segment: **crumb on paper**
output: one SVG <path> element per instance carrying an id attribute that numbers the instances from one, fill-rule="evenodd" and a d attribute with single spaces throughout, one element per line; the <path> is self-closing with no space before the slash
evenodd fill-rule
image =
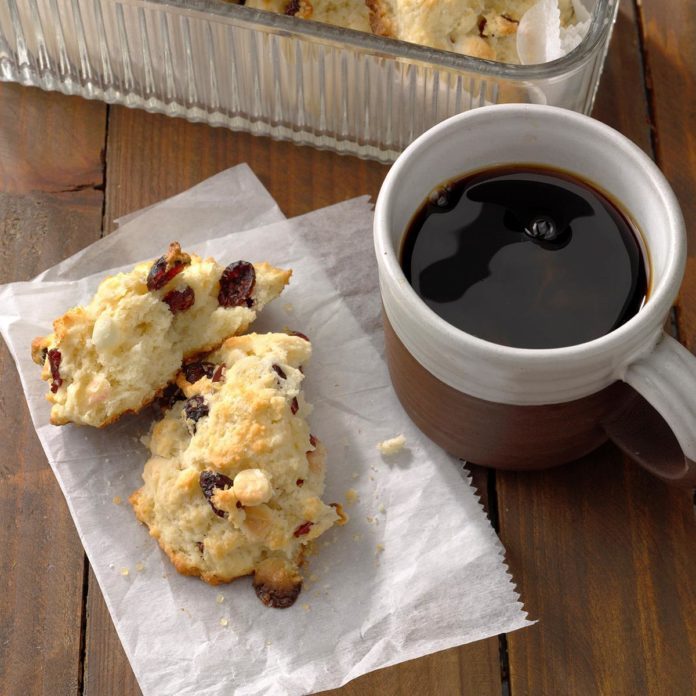
<path id="1" fill-rule="evenodd" d="M 353 535 L 353 540 L 357 542 L 361 540 L 362 539 L 362 535 L 357 533 Z"/>
<path id="2" fill-rule="evenodd" d="M 114 496 L 112 500 L 113 504 L 118 505 L 122 504 L 122 500 L 121 496 L 117 495 L 115 496 Z"/>
<path id="3" fill-rule="evenodd" d="M 304 610 L 305 611 L 309 611 L 310 609 L 310 605 L 306 603 L 302 605 L 302 607 Z"/>
<path id="4" fill-rule="evenodd" d="M 384 505 L 382 504 L 381 503 L 378 509 L 379 513 L 383 514 L 386 513 L 386 509 Z"/>
<path id="5" fill-rule="evenodd" d="M 359 496 L 356 490 L 351 488 L 347 490 L 345 495 L 346 501 L 349 506 L 353 505 L 359 501 Z"/>
<path id="6" fill-rule="evenodd" d="M 108 567 L 113 570 L 115 567 L 114 563 L 109 563 L 109 566 Z"/>
<path id="7" fill-rule="evenodd" d="M 219 593 L 216 597 L 216 603 L 220 604 L 224 602 L 225 598 L 223 594 L 221 593 Z"/>
<path id="8" fill-rule="evenodd" d="M 384 547 L 385 548 L 383 544 L 377 544 L 376 547 L 376 554 L 380 554 L 384 551 Z"/>
<path id="9" fill-rule="evenodd" d="M 282 307 L 285 312 L 289 314 L 293 313 L 295 308 L 294 307 L 293 303 L 289 302 L 286 303 L 282 305 Z"/>
<path id="10" fill-rule="evenodd" d="M 221 618 L 220 621 L 220 625 L 223 627 L 227 627 L 229 623 L 228 619 L 226 618 Z"/>
<path id="11" fill-rule="evenodd" d="M 377 444 L 377 448 L 383 456 L 390 456 L 399 453 L 404 447 L 406 443 L 406 438 L 402 433 L 392 438 L 382 441 Z"/>
<path id="12" fill-rule="evenodd" d="M 357 480 L 359 478 L 359 474 L 356 472 L 355 471 L 352 475 L 352 479 L 355 480 Z"/>
<path id="13" fill-rule="evenodd" d="M 366 516 L 366 521 L 370 524 L 374 524 L 375 522 L 375 518 L 371 516 Z"/>
<path id="14" fill-rule="evenodd" d="M 267 640 L 266 643 L 267 646 L 271 646 L 272 645 L 272 641 L 271 640 Z"/>
<path id="15" fill-rule="evenodd" d="M 120 574 L 124 577 L 129 575 L 129 569 L 128 567 L 124 567 L 120 569 Z"/>
<path id="16" fill-rule="evenodd" d="M 309 581 L 314 582 L 315 582 L 318 580 L 318 576 L 315 574 L 311 574 L 309 577 Z"/>
<path id="17" fill-rule="evenodd" d="M 135 570 L 138 572 L 142 572 L 144 570 L 145 566 L 143 562 L 142 561 L 138 561 L 135 566 Z"/>

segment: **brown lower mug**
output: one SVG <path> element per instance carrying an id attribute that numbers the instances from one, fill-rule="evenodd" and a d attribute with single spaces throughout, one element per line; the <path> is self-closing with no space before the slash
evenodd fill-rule
<path id="1" fill-rule="evenodd" d="M 610 439 L 637 462 L 664 480 L 686 486 L 696 486 L 696 358 L 661 329 L 677 294 L 685 267 L 685 231 L 679 206 L 666 180 L 648 157 L 619 133 L 589 118 L 560 109 L 530 105 L 507 105 L 477 109 L 446 120 L 416 140 L 399 158 L 385 180 L 376 205 L 374 234 L 383 306 L 386 356 L 394 388 L 407 413 L 426 435 L 454 455 L 478 464 L 513 470 L 537 469 L 562 464 L 583 456 Z M 650 263 L 650 295 L 641 310 L 621 327 L 593 341 L 563 348 L 532 350 L 494 344 L 460 331 L 435 314 L 417 295 L 406 279 L 399 264 L 400 245 L 410 220 L 427 193 L 442 182 L 486 167 L 523 162 L 564 169 L 593 182 L 622 204 L 641 233 Z"/>
<path id="2" fill-rule="evenodd" d="M 654 408 L 626 383 L 616 382 L 592 395 L 565 403 L 534 406 L 515 406 L 478 399 L 454 389 L 438 379 L 417 362 L 404 346 L 384 315 L 385 350 L 392 383 L 402 406 L 421 431 L 444 449 L 458 457 L 480 465 L 509 470 L 530 470 L 547 468 L 567 463 L 588 454 L 608 440 L 612 441 L 631 457 L 657 476 L 689 486 L 696 486 L 696 468 L 686 460 L 677 440 L 666 422 Z"/>

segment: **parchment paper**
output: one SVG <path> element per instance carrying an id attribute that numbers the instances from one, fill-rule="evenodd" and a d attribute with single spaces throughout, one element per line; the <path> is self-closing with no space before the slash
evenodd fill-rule
<path id="1" fill-rule="evenodd" d="M 365 197 L 252 231 L 234 231 L 238 224 L 220 222 L 220 206 L 245 209 L 250 217 L 280 215 L 247 168 L 223 174 L 129 221 L 101 245 L 97 255 L 91 247 L 32 282 L 7 285 L 0 289 L 0 329 L 14 356 L 39 438 L 64 493 L 126 652 L 145 696 L 300 694 L 339 686 L 367 671 L 529 625 L 502 558 L 503 551 L 459 463 L 421 435 L 402 410 L 392 390 L 382 357 L 377 280 L 371 240 L 372 211 Z M 127 417 L 104 430 L 50 426 L 44 384 L 29 356 L 30 339 L 49 330 L 52 319 L 74 303 L 86 301 L 107 268 L 160 253 L 172 239 L 187 240 L 186 249 L 227 262 L 241 258 L 267 261 L 295 269 L 291 285 L 264 313 L 255 330 L 294 328 L 311 336 L 315 353 L 306 370 L 306 395 L 315 408 L 311 428 L 326 444 L 329 454 L 326 500 L 345 502 L 347 489 L 356 490 L 359 502 L 346 507 L 351 522 L 324 535 L 305 572 L 306 586 L 296 604 L 288 610 L 268 610 L 257 600 L 248 577 L 218 588 L 178 575 L 127 505 L 126 498 L 138 486 L 146 452 L 137 438 L 149 428 L 151 413 Z M 407 438 L 406 449 L 389 459 L 379 454 L 376 443 L 401 433 Z"/>

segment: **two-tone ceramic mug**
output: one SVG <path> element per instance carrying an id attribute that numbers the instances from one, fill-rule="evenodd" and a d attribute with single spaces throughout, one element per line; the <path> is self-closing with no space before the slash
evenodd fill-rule
<path id="1" fill-rule="evenodd" d="M 499 468 L 523 470 L 559 465 L 585 455 L 609 438 L 639 463 L 665 480 L 687 486 L 696 485 L 696 357 L 662 330 L 684 274 L 686 251 L 684 223 L 678 203 L 662 173 L 644 153 L 620 133 L 588 117 L 553 107 L 520 104 L 485 107 L 450 118 L 422 135 L 404 151 L 385 178 L 375 209 L 374 236 L 384 314 L 386 353 L 393 385 L 406 411 L 423 432 L 451 453 L 476 463 Z M 489 167 L 519 163 L 543 165 L 576 174 L 609 194 L 631 218 L 645 243 L 650 271 L 650 290 L 646 303 L 629 321 L 608 334 L 583 344 L 551 349 L 522 349 L 491 343 L 458 330 L 432 311 L 410 286 L 400 266 L 400 246 L 409 222 L 429 192 L 441 183 Z"/>

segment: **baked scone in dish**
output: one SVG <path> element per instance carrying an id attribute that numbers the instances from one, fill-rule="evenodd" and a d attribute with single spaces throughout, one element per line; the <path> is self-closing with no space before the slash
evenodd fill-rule
<path id="1" fill-rule="evenodd" d="M 254 8 L 335 25 L 366 32 L 371 32 L 368 9 L 365 0 L 246 0 L 245 5 Z"/>
<path id="2" fill-rule="evenodd" d="M 138 264 L 132 271 L 105 278 L 89 304 L 73 308 L 54 322 L 54 333 L 32 341 L 33 360 L 43 366 L 42 378 L 50 383 L 51 423 L 58 425 L 70 422 L 103 427 L 127 412 L 137 412 L 156 398 L 176 376 L 185 359 L 216 348 L 228 337 L 245 331 L 265 304 L 281 293 L 292 272 L 275 268 L 269 264 L 238 261 L 224 267 L 211 258 L 205 259 L 182 252 L 178 243 L 172 243 L 167 253 L 159 259 Z"/>
<path id="3" fill-rule="evenodd" d="M 435 48 L 464 54 L 480 58 L 511 63 L 519 63 L 516 44 L 518 25 L 523 14 L 536 4 L 537 0 L 365 0 L 370 9 L 370 20 L 373 33 Z M 564 27 L 574 19 L 571 0 L 558 0 Z"/>
<path id="4" fill-rule="evenodd" d="M 327 505 L 320 499 L 324 489 L 325 449 L 310 432 L 306 417 L 311 409 L 301 394 L 302 368 L 311 355 L 311 343 L 301 334 L 252 334 L 231 338 L 203 361 L 187 364 L 177 379 L 179 399 L 153 427 L 148 442 L 152 455 L 144 467 L 144 485 L 129 498 L 138 519 L 145 524 L 181 574 L 197 576 L 214 585 L 253 573 L 256 593 L 265 605 L 283 608 L 291 605 L 298 595 L 302 584 L 299 568 L 310 543 L 331 527 L 346 520 L 339 505 Z"/>

